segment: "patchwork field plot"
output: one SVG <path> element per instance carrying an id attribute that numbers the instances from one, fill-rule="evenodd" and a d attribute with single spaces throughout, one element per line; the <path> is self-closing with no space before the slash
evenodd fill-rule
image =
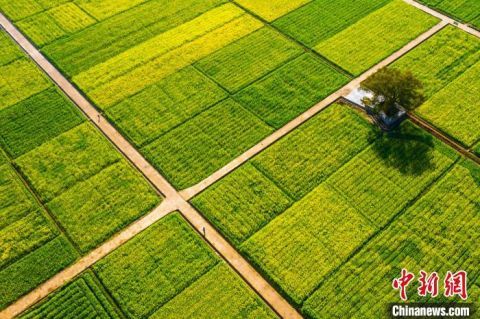
<path id="1" fill-rule="evenodd" d="M 311 293 L 328 272 L 341 263 L 349 254 L 353 250 L 372 234 L 375 228 L 368 220 L 353 208 L 340 195 L 320 185 L 314 190 L 254 235 L 241 246 L 241 251 L 271 279 L 275 282 L 296 305 L 301 305 L 302 301 Z"/>
<path id="2" fill-rule="evenodd" d="M 255 144 L 274 130 L 232 100 L 226 100 L 178 127 L 146 146 L 142 150 L 149 160 L 177 187 L 182 189 L 201 181 L 230 160 L 239 155 L 250 146 Z"/>
<path id="3" fill-rule="evenodd" d="M 0 110 L 0 144 L 1 148 L 0 177 L 0 217 L 0 277 L 1 291 L 0 310 L 74 261 L 79 255 L 96 246 L 126 225 L 152 209 L 159 201 L 158 196 L 142 177 L 129 165 L 106 139 L 89 124 L 81 114 L 52 84 L 16 47 L 11 41 L 7 41 L 2 31 L 5 47 L 1 77 L 8 85 L 0 86 L 1 95 L 6 97 Z"/>
<path id="4" fill-rule="evenodd" d="M 445 13 L 466 23 L 470 24 L 480 30 L 480 4 L 478 1 L 462 0 L 419 0 L 419 2 L 423 3 L 435 9 Z"/>
<path id="5" fill-rule="evenodd" d="M 480 109 L 478 98 L 480 83 L 480 39 L 453 27 L 447 27 L 395 63 L 393 67 L 406 70 L 411 70 L 424 84 L 424 89 L 428 100 L 416 110 L 416 113 L 451 136 L 467 146 L 471 146 L 480 139 L 479 127 Z"/>
<path id="6" fill-rule="evenodd" d="M 264 226 L 290 206 L 297 199 L 301 198 L 323 181 L 337 169 L 369 144 L 367 137 L 371 131 L 366 123 L 356 114 L 339 105 L 335 105 L 329 108 L 303 126 L 256 157 L 250 163 L 243 166 L 192 200 L 193 204 L 208 217 L 211 222 L 222 231 L 227 238 L 235 244 L 240 244 Z M 336 147 L 335 142 L 344 147 L 341 153 Z M 334 125 L 328 120 L 333 118 L 338 125 Z"/>
<path id="7" fill-rule="evenodd" d="M 398 300 L 398 293 L 382 283 L 397 276 L 403 267 L 416 274 L 422 269 L 428 272 L 437 271 L 442 277 L 449 270 L 465 269 L 473 283 L 478 274 L 478 248 L 475 243 L 479 235 L 479 182 L 478 167 L 472 163 L 462 162 L 455 166 L 421 198 L 383 232 L 371 241 L 354 257 L 328 278 L 306 302 L 303 311 L 313 318 L 321 318 L 335 316 L 350 316 L 354 314 L 369 317 L 379 317 L 385 312 L 383 304 Z M 478 290 L 471 284 L 470 295 L 471 300 L 479 300 Z M 414 301 L 419 299 L 415 293 L 418 283 L 414 283 L 409 298 Z M 384 296 L 381 303 L 376 296 Z"/>
<path id="8" fill-rule="evenodd" d="M 301 47 L 290 41 L 282 35 L 267 27 L 265 27 L 212 54 L 196 63 L 195 66 L 228 90 L 230 92 L 235 92 L 244 86 L 272 70 L 279 65 L 298 56 L 302 53 Z"/>
<path id="9" fill-rule="evenodd" d="M 361 0 L 357 1 L 345 0 L 338 0 L 333 2 L 329 0 L 315 0 L 273 22 L 273 25 L 299 41 L 312 48 L 321 42 L 329 38 L 357 22 L 372 12 L 391 2 L 391 0 Z"/>
<path id="10" fill-rule="evenodd" d="M 5 109 L 0 111 L 1 143 L 7 153 L 14 157 L 18 157 L 24 154 L 47 141 L 75 127 L 85 121 L 84 117 L 80 113 L 70 102 L 69 104 L 57 89 L 50 88 Z"/>
<path id="11" fill-rule="evenodd" d="M 266 0 L 236 0 L 235 2 L 239 4 L 250 11 L 268 21 L 272 21 L 312 1 L 313 0 L 286 0 L 274 1 L 274 2 Z"/>
<path id="12" fill-rule="evenodd" d="M 348 82 L 349 78 L 335 70 L 323 61 L 311 54 L 304 54 L 294 60 L 284 65 L 260 80 L 247 87 L 234 95 L 234 99 L 238 101 L 248 109 L 268 124 L 276 128 L 279 128 L 333 92 L 341 86 Z"/>
<path id="13" fill-rule="evenodd" d="M 38 203 L 9 164 L 2 164 L 0 168 L 0 294 L 0 309 L 4 308 L 19 297 L 53 275 L 76 259 L 78 254 L 58 230 L 43 208 Z"/>
<path id="14" fill-rule="evenodd" d="M 412 40 L 435 25 L 439 20 L 411 6 L 400 0 L 396 0 L 375 11 L 359 21 L 315 46 L 315 50 L 354 75 L 358 75 L 399 49 Z"/>
<path id="15" fill-rule="evenodd" d="M 257 0 L 0 0 L 0 10 L 91 103 L 78 102 L 93 121 L 93 105 L 100 113 L 97 127 L 64 95 L 73 88 L 57 87 L 35 64 L 38 52 L 23 45 L 30 58 L 0 30 L 0 293 L 0 312 L 77 260 L 75 278 L 68 271 L 61 274 L 56 291 L 29 308 L 21 314 L 20 318 L 233 318 L 273 318 L 297 310 L 304 318 L 385 318 L 387 303 L 400 301 L 391 283 L 403 267 L 417 274 L 420 269 L 441 274 L 463 270 L 468 271 L 470 299 L 480 301 L 480 249 L 480 167 L 407 119 L 394 132 L 382 133 L 361 111 L 338 101 L 326 107 L 325 97 L 338 98 L 355 85 L 355 78 L 394 53 L 413 40 L 419 44 L 388 67 L 412 72 L 424 85 L 425 101 L 414 113 L 480 157 L 480 39 L 452 25 L 444 27 L 438 19 L 402 0 Z M 420 0 L 478 28 L 480 7 L 465 0 Z M 81 258 L 158 206 L 163 199 L 135 167 L 168 195 L 165 204 L 105 247 L 107 255 L 93 264 Z M 185 217 L 201 232 L 201 217 L 193 210 L 184 210 L 184 195 L 195 196 L 189 201 L 221 234 L 203 228 L 205 239 L 186 222 Z M 430 301 L 418 297 L 412 283 L 410 301 Z M 246 161 L 242 154 L 253 147 L 256 155 Z M 251 280 L 259 274 L 268 281 L 259 285 Z M 137 156 L 136 148 L 154 169 Z M 417 38 L 429 30 L 429 39 Z M 111 141 L 131 159 L 133 166 Z M 174 189 L 156 174 L 164 176 Z"/>
<path id="16" fill-rule="evenodd" d="M 192 202 L 219 230 L 223 232 L 256 267 L 279 288 L 292 303 L 301 307 L 333 270 L 339 268 L 349 256 L 361 247 L 426 191 L 453 166 L 458 157 L 455 152 L 408 122 L 403 124 L 401 132 L 390 136 L 379 136 L 363 118 L 345 105 L 333 105 L 328 108 L 224 179 L 194 198 Z M 275 195 L 273 203 L 263 194 L 267 191 Z M 249 225 L 239 231 L 239 225 Z"/>

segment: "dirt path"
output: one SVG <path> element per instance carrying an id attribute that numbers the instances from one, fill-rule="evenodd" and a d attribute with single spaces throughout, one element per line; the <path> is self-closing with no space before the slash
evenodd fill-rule
<path id="1" fill-rule="evenodd" d="M 479 164 L 480 166 L 480 158 L 478 157 L 469 150 L 457 142 L 452 139 L 442 132 L 437 128 L 426 121 L 415 115 L 409 112 L 408 116 L 410 120 L 442 141 L 451 147 L 464 156 Z"/>
<path id="2" fill-rule="evenodd" d="M 170 212 L 178 210 L 191 225 L 201 234 L 205 231 L 205 239 L 242 277 L 282 318 L 302 318 L 299 314 L 234 248 L 187 202 L 180 195 L 162 175 L 151 165 L 147 161 L 91 104 L 22 34 L 7 18 L 0 13 L 0 24 L 30 57 L 85 114 L 103 133 L 144 175 L 166 198 L 159 208 L 135 222 L 98 248 L 91 252 L 74 264 L 56 275 L 11 305 L 0 313 L 0 318 L 11 318 L 26 310 L 53 291 L 72 279 L 100 259 Z"/>
<path id="3" fill-rule="evenodd" d="M 480 38 L 480 31 L 477 30 L 459 22 L 437 11 L 417 2 L 413 0 L 403 0 L 407 3 L 431 15 L 441 19 L 441 20 L 453 25 L 467 32 Z"/>
<path id="4" fill-rule="evenodd" d="M 346 96 L 360 85 L 360 83 L 383 67 L 387 66 L 426 40 L 446 26 L 449 23 L 443 20 L 432 28 L 415 39 L 393 54 L 385 59 L 326 98 L 272 134 L 214 173 L 199 183 L 191 187 L 181 191 L 180 193 L 185 200 L 189 200 L 237 168 L 296 128 L 340 98 Z"/>

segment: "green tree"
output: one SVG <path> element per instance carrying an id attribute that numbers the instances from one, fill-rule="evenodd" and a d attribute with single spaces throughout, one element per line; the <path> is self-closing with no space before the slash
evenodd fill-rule
<path id="1" fill-rule="evenodd" d="M 398 105 L 408 110 L 412 110 L 424 102 L 425 98 L 423 94 L 423 84 L 409 71 L 403 72 L 399 70 L 384 67 L 368 78 L 361 83 L 361 90 L 370 91 L 374 94 L 371 98 L 363 98 L 364 105 L 371 107 L 377 113 L 382 112 L 391 117 L 395 116 L 399 110 Z"/>

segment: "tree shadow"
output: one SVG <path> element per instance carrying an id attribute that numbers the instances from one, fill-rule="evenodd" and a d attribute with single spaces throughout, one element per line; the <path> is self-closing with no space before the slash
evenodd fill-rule
<path id="1" fill-rule="evenodd" d="M 371 139 L 375 138 L 372 148 L 375 152 L 388 166 L 396 169 L 403 174 L 413 175 L 417 176 L 435 168 L 435 164 L 433 160 L 434 142 L 433 137 L 411 126 L 403 125 L 393 131 L 379 135 L 378 133 L 370 136 Z"/>

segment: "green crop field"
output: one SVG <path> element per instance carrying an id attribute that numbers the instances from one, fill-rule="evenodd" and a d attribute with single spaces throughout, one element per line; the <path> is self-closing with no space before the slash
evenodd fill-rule
<path id="1" fill-rule="evenodd" d="M 405 269 L 417 275 L 408 289 L 409 302 L 465 302 L 477 309 L 480 296 L 480 164 L 480 39 L 476 30 L 480 28 L 480 4 L 475 0 L 418 0 L 428 7 L 401 0 L 0 0 L 0 318 L 44 319 L 49 318 L 256 319 L 301 317 L 310 319 L 347 318 L 382 318 L 391 316 L 388 304 L 402 302 L 392 282 Z M 387 60 L 388 68 L 412 73 L 422 84 L 425 99 L 390 131 L 378 124 L 381 119 L 361 106 L 361 82 Z M 445 274 L 466 270 L 469 299 L 444 297 Z M 418 295 L 419 270 L 440 274 L 438 298 Z M 446 14 L 463 23 L 459 24 L 437 18 Z"/>
<path id="2" fill-rule="evenodd" d="M 465 145 L 471 146 L 480 139 L 480 134 L 478 129 L 480 112 L 478 101 L 480 78 L 480 39 L 452 27 L 447 27 L 392 65 L 397 69 L 410 70 L 422 81 L 427 101 L 416 110 L 417 114 Z"/>
<path id="3" fill-rule="evenodd" d="M 272 21 L 312 1 L 313 0 L 279 0 L 275 1 L 261 0 L 235 0 L 236 3 L 249 10 L 255 14 L 268 21 Z"/>
<path id="4" fill-rule="evenodd" d="M 432 27 L 439 21 L 437 19 L 412 7 L 400 0 L 395 0 L 390 3 L 368 15 L 354 24 L 316 45 L 315 50 L 354 75 L 358 75 L 399 49 L 404 45 Z"/>
<path id="5" fill-rule="evenodd" d="M 419 2 L 450 15 L 459 20 L 472 25 L 478 29 L 480 29 L 480 2 L 476 1 L 466 0 L 419 0 Z"/>
<path id="6" fill-rule="evenodd" d="M 84 92 L 116 127 L 178 188 L 186 188 L 198 182 L 258 142 L 275 128 L 279 128 L 348 82 L 349 77 L 337 71 L 332 64 L 311 53 L 305 54 L 306 48 L 250 14 L 252 12 L 269 21 L 309 4 L 308 1 L 276 3 L 241 1 L 237 4 L 219 0 L 192 1 L 186 0 L 165 4 L 159 0 L 92 3 L 78 0 L 61 2 L 55 5 L 46 3 L 12 5 L 6 2 L 0 2 L 0 7 L 40 49 L 51 60 Z M 205 122 L 216 116 L 221 127 L 191 135 L 190 130 L 196 125 L 202 130 Z M 231 145 L 225 133 L 234 134 L 234 130 L 248 133 L 248 138 L 242 138 Z M 230 112 L 241 114 L 238 121 L 232 122 Z M 225 102 L 230 97 L 238 103 L 233 107 L 231 101 Z"/>
<path id="7" fill-rule="evenodd" d="M 144 147 L 143 151 L 151 162 L 157 167 L 179 188 L 185 188 L 198 182 L 232 159 L 239 155 L 250 146 L 255 144 L 274 130 L 233 100 L 227 100 L 218 104 L 181 125 Z M 179 139 L 183 143 L 177 143 Z"/>
<path id="8" fill-rule="evenodd" d="M 25 319 L 58 318 L 98 318 L 105 319 L 112 318 L 114 319 L 121 318 L 117 311 L 97 283 L 93 274 L 87 272 L 76 279 L 20 317 L 20 318 Z"/>
<path id="9" fill-rule="evenodd" d="M 306 5 L 284 16 L 273 22 L 273 25 L 308 46 L 312 47 L 340 32 L 349 26 L 354 24 L 372 12 L 392 1 L 393 0 L 362 0 L 358 1 L 344 0 L 338 0 L 334 1 L 326 0 L 317 0 L 310 2 Z"/>
<path id="10" fill-rule="evenodd" d="M 32 289 L 72 262 L 77 258 L 77 253 L 55 226 L 53 222 L 31 193 L 22 182 L 16 172 L 7 164 L 0 165 L 0 281 L 0 309 L 2 309 L 25 293 Z"/>
<path id="11" fill-rule="evenodd" d="M 268 124 L 276 128 L 279 128 L 298 115 L 332 93 L 343 84 L 347 83 L 349 78 L 335 70 L 325 62 L 311 54 L 303 54 L 294 60 L 284 65 L 260 80 L 250 85 L 234 95 L 234 99 L 238 101 L 248 109 Z"/>
<path id="12" fill-rule="evenodd" d="M 480 196 L 479 179 L 479 167 L 475 164 L 463 161 L 452 168 L 423 196 L 383 232 L 371 240 L 362 251 L 341 267 L 321 284 L 316 292 L 305 302 L 303 310 L 312 318 L 322 318 L 334 316 L 348 317 L 359 313 L 365 317 L 381 317 L 384 310 L 384 303 L 398 301 L 398 292 L 383 284 L 384 281 L 389 281 L 399 273 L 401 268 L 406 268 L 415 273 L 422 269 L 437 271 L 442 277 L 448 270 L 465 269 L 471 279 L 478 277 L 478 264 L 479 260 L 477 243 L 479 234 L 479 200 Z M 470 298 L 475 301 L 479 299 L 478 290 L 470 284 Z M 411 289 L 411 299 L 418 301 L 415 284 Z M 374 301 L 376 296 L 382 296 L 382 302 Z M 372 298 L 359 298 L 359 295 L 366 295 Z"/>

